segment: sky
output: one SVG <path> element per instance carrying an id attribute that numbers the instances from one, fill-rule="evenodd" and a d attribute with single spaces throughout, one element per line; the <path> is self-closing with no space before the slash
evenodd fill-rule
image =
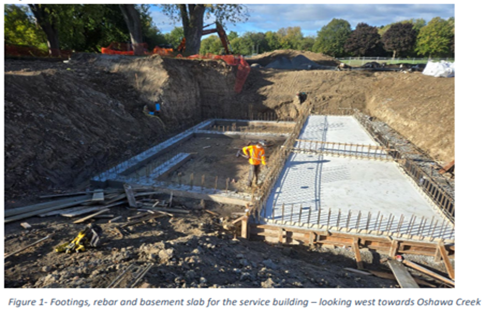
<path id="1" fill-rule="evenodd" d="M 354 29 L 359 22 L 364 22 L 372 26 L 382 26 L 402 20 L 424 18 L 427 22 L 436 16 L 445 19 L 456 16 L 454 4 L 246 4 L 250 17 L 245 23 L 233 24 L 226 24 L 226 32 L 235 31 L 240 35 L 248 31 L 257 32 L 276 31 L 281 28 L 300 26 L 303 34 L 307 36 L 316 36 L 319 30 L 334 18 L 346 19 Z M 173 22 L 154 4 L 151 9 L 151 15 L 155 23 L 162 33 L 170 32 L 174 26 Z M 183 26 L 179 21 L 175 26 Z"/>

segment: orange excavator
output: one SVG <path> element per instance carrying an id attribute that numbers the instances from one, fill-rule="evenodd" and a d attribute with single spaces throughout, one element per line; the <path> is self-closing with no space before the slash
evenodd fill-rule
<path id="1" fill-rule="evenodd" d="M 219 22 L 215 22 L 216 27 L 212 29 L 203 29 L 213 25 L 211 24 L 203 26 L 202 36 L 214 33 L 217 33 L 220 39 L 224 49 L 225 55 L 233 55 L 232 49 L 223 26 Z M 154 54 L 158 54 L 164 56 L 170 56 L 175 54 L 173 53 L 178 53 L 177 57 L 185 51 L 186 45 L 186 38 L 182 38 L 182 39 L 179 45 L 176 49 L 164 47 L 156 47 L 153 51 Z"/>

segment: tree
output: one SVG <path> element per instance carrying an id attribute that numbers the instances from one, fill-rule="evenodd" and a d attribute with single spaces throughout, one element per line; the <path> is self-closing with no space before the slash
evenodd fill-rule
<path id="1" fill-rule="evenodd" d="M 406 52 L 412 50 L 414 47 L 417 35 L 416 31 L 413 29 L 413 25 L 410 23 L 396 23 L 391 26 L 384 34 L 382 38 L 384 45 L 385 49 L 389 51 L 393 51 L 393 60 L 401 52 Z"/>
<path id="2" fill-rule="evenodd" d="M 171 32 L 166 35 L 166 38 L 169 44 L 170 44 L 175 48 L 177 48 L 181 42 L 181 41 L 184 37 L 184 32 L 182 27 L 175 27 Z"/>
<path id="3" fill-rule="evenodd" d="M 235 31 L 231 31 L 227 36 L 229 41 L 230 41 L 238 37 L 238 35 Z"/>
<path id="4" fill-rule="evenodd" d="M 58 5 L 34 4 L 28 4 L 32 12 L 36 19 L 37 24 L 40 26 L 46 35 L 47 39 L 47 43 L 49 50 L 49 55 L 56 57 L 60 56 L 60 49 L 58 27 L 59 15 L 59 9 Z"/>
<path id="5" fill-rule="evenodd" d="M 451 23 L 439 17 L 435 17 L 428 24 L 421 29 L 417 37 L 417 45 L 416 50 L 418 54 L 423 55 L 428 55 L 428 57 L 445 55 L 451 52 L 451 43 L 454 37 L 453 27 Z"/>
<path id="6" fill-rule="evenodd" d="M 309 36 L 305 37 L 299 42 L 299 48 L 300 50 L 311 51 L 313 47 L 315 44 L 315 37 Z"/>
<path id="7" fill-rule="evenodd" d="M 39 47 L 46 46 L 46 37 L 42 30 L 36 27 L 35 20 L 32 16 L 28 14 L 28 8 L 24 6 L 20 6 L 9 4 L 4 6 L 5 10 L 4 28 L 5 40 L 5 44 L 26 45 Z"/>
<path id="8" fill-rule="evenodd" d="M 412 19 L 405 20 L 394 23 L 389 24 L 385 26 L 381 26 L 378 30 L 378 32 L 383 38 L 384 33 L 393 25 L 399 23 L 410 23 L 413 25 L 413 29 L 418 33 L 422 27 L 423 27 L 426 25 L 426 21 L 425 20 L 421 18 L 415 19 L 412 18 Z"/>
<path id="9" fill-rule="evenodd" d="M 168 43 L 167 39 L 165 37 L 155 25 L 152 18 L 150 14 L 150 6 L 145 4 L 140 5 L 136 7 L 140 13 L 141 25 L 142 30 L 143 42 L 147 44 L 149 50 L 151 50 L 156 46 L 164 44 L 164 45 Z"/>
<path id="10" fill-rule="evenodd" d="M 136 10 L 135 5 L 131 4 L 120 4 L 119 6 L 126 23 L 129 30 L 131 40 L 134 52 L 134 55 L 144 55 L 143 44 L 143 40 L 141 23 L 139 11 Z"/>
<path id="11" fill-rule="evenodd" d="M 282 46 L 280 44 L 278 35 L 274 32 L 269 31 L 265 33 L 265 38 L 269 46 L 270 50 L 277 50 L 282 48 Z"/>
<path id="12" fill-rule="evenodd" d="M 186 49 L 185 54 L 189 55 L 194 54 L 198 54 L 200 49 L 203 26 L 204 18 L 209 19 L 211 16 L 222 24 L 229 22 L 234 23 L 247 20 L 248 16 L 247 10 L 244 5 L 232 4 L 216 4 L 212 5 L 206 4 L 175 4 L 173 5 L 165 4 L 161 6 L 164 13 L 174 20 L 182 21 L 184 32 L 184 36 L 186 40 Z"/>
<path id="13" fill-rule="evenodd" d="M 279 42 L 282 48 L 287 49 L 299 49 L 299 44 L 302 39 L 303 39 L 303 35 L 300 27 L 289 27 L 285 28 L 282 28 L 277 31 L 277 35 L 279 39 Z"/>
<path id="14" fill-rule="evenodd" d="M 203 39 L 201 42 L 200 52 L 199 53 L 204 55 L 209 53 L 214 54 L 219 54 L 223 46 L 222 46 L 220 38 L 216 35 L 212 35 Z"/>
<path id="15" fill-rule="evenodd" d="M 382 45 L 378 31 L 376 27 L 372 27 L 365 23 L 359 23 L 356 28 L 351 34 L 349 38 L 347 39 L 344 47 L 346 52 L 348 52 L 356 56 L 375 56 L 379 55 L 383 53 L 383 49 Z"/>
<path id="16" fill-rule="evenodd" d="M 322 27 L 317 36 L 316 41 L 313 47 L 313 51 L 322 53 L 336 57 L 341 57 L 346 55 L 344 47 L 347 40 L 351 34 L 352 30 L 350 24 L 346 20 L 340 19 L 334 19 L 326 25 Z"/>

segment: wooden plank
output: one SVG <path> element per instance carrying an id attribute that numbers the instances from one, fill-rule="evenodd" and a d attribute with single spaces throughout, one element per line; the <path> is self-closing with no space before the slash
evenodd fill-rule
<path id="1" fill-rule="evenodd" d="M 373 275 L 369 272 L 358 270 L 351 268 L 346 268 L 348 267 L 344 268 L 342 268 L 351 272 L 352 272 L 362 275 L 369 276 Z"/>
<path id="2" fill-rule="evenodd" d="M 72 223 L 78 224 L 76 223 L 81 223 L 98 215 L 105 212 L 108 212 L 109 210 L 110 209 L 107 208 L 103 209 L 95 213 L 82 218 L 75 221 Z"/>
<path id="3" fill-rule="evenodd" d="M 453 168 L 455 164 L 455 160 L 453 160 L 441 169 L 439 170 L 439 174 L 443 174 L 447 172 L 452 168 Z"/>
<path id="4" fill-rule="evenodd" d="M 156 189 L 158 191 L 139 193 L 135 194 L 136 197 L 141 196 L 155 194 L 169 194 L 173 193 L 173 196 L 196 199 L 199 200 L 203 199 L 216 202 L 222 204 L 227 204 L 245 206 L 250 202 L 249 197 L 248 199 L 232 197 L 227 196 L 223 194 L 212 194 L 201 192 L 187 191 L 183 191 L 172 188 L 166 188 L 160 187 Z M 134 189 L 139 190 L 147 189 L 149 187 L 143 186 L 135 186 Z"/>
<path id="5" fill-rule="evenodd" d="M 352 246 L 355 256 L 358 269 L 362 270 L 363 269 L 364 269 L 363 263 L 361 257 L 359 249 L 358 240 L 356 237 L 353 242 Z"/>
<path id="6" fill-rule="evenodd" d="M 73 203 L 80 204 L 87 201 L 92 200 L 89 198 L 88 200 L 87 196 L 80 196 L 82 197 L 77 196 L 77 197 L 70 198 L 53 201 L 47 202 L 21 207 L 5 210 L 4 214 L 6 218 L 21 214 L 34 212 L 40 210 L 48 210 L 46 212 L 62 208 L 63 207 L 55 208 L 52 207 L 61 206 L 67 204 Z M 64 206 L 67 207 L 69 206 Z"/>
<path id="7" fill-rule="evenodd" d="M 426 274 L 434 278 L 444 282 L 450 285 L 455 286 L 455 282 L 438 274 L 427 269 L 413 262 L 408 260 L 404 260 L 402 263 L 408 266 Z"/>
<path id="8" fill-rule="evenodd" d="M 47 213 L 39 214 L 38 217 L 45 217 L 52 216 L 61 215 L 62 213 L 73 212 L 89 208 L 91 207 L 85 206 L 76 206 L 78 207 L 73 207 L 62 209 L 55 210 Z"/>
<path id="9" fill-rule="evenodd" d="M 392 273 L 380 271 L 369 270 L 370 273 L 375 276 L 380 278 L 394 280 L 396 281 L 396 278 L 394 274 Z M 430 283 L 426 281 L 416 277 L 412 276 L 416 283 L 420 285 L 436 288 L 437 286 Z"/>
<path id="10" fill-rule="evenodd" d="M 22 213 L 15 216 L 10 216 L 12 217 L 5 218 L 4 223 L 8 223 L 19 220 L 35 216 L 41 214 L 49 212 L 55 210 L 69 207 L 81 204 L 81 203 L 92 199 L 89 196 L 88 198 L 84 197 L 82 198 L 84 199 L 80 199 L 50 207 L 33 211 L 26 213 Z"/>
<path id="11" fill-rule="evenodd" d="M 70 196 L 83 195 L 94 193 L 96 191 L 83 191 L 79 192 L 73 192 L 69 193 L 57 194 L 47 195 L 39 196 L 39 199 L 53 198 Z"/>
<path id="12" fill-rule="evenodd" d="M 187 214 L 192 213 L 188 210 L 172 208 L 154 207 L 140 207 L 141 209 L 158 210 L 165 212 L 172 213 L 178 213 Z"/>
<path id="13" fill-rule="evenodd" d="M 419 287 L 412 277 L 408 271 L 401 263 L 394 259 L 387 262 L 401 288 L 419 288 Z"/>
<path id="14" fill-rule="evenodd" d="M 61 216 L 70 218 L 93 212 L 98 211 L 105 208 L 104 206 L 97 206 L 93 207 L 85 207 L 84 209 L 80 209 L 75 211 L 71 211 L 61 212 L 60 214 Z"/>
<path id="15" fill-rule="evenodd" d="M 20 224 L 24 229 L 28 229 L 32 228 L 32 226 L 26 222 L 24 222 Z"/>
<path id="16" fill-rule="evenodd" d="M 399 245 L 397 240 L 393 240 L 390 248 L 389 255 L 390 257 L 394 258 L 396 255 L 397 254 L 398 246 Z"/>
<path id="17" fill-rule="evenodd" d="M 136 208 L 137 206 L 134 194 L 132 188 L 132 186 L 128 184 L 124 184 L 124 188 L 125 192 L 128 202 L 128 203 L 130 207 L 134 207 Z"/>
<path id="18" fill-rule="evenodd" d="M 52 236 L 50 235 L 47 236 L 39 240 L 35 241 L 35 242 L 24 247 L 11 253 L 5 255 L 4 258 L 5 259 L 29 248 L 45 240 L 50 238 Z"/>
<path id="19" fill-rule="evenodd" d="M 123 217 L 121 216 L 119 216 L 114 218 L 108 221 L 110 222 L 108 223 L 112 223 L 118 221 Z"/>
<path id="20" fill-rule="evenodd" d="M 98 189 L 94 191 L 92 199 L 93 202 L 99 202 L 104 201 L 104 193 L 103 189 Z"/>
<path id="21" fill-rule="evenodd" d="M 453 280 L 455 280 L 455 274 L 454 269 L 448 256 L 448 254 L 444 245 L 443 241 L 440 241 L 438 244 L 438 249 L 444 261 L 449 277 Z"/>

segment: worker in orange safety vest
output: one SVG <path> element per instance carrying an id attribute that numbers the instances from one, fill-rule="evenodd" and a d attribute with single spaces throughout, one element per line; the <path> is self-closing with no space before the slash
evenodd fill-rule
<path id="1" fill-rule="evenodd" d="M 253 179 L 255 179 L 255 184 L 258 184 L 258 177 L 260 166 L 260 164 L 266 165 L 266 161 L 265 152 L 263 146 L 265 146 L 265 141 L 260 141 L 255 145 L 250 145 L 242 148 L 242 151 L 245 157 L 249 159 L 250 167 L 249 173 L 249 177 L 247 183 L 248 188 L 252 185 Z"/>

